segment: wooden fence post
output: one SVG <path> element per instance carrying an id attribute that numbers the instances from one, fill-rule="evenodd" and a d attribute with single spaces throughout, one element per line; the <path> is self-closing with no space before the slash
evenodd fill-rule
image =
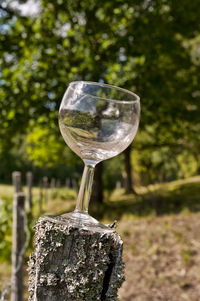
<path id="1" fill-rule="evenodd" d="M 39 212 L 39 216 L 42 212 L 43 208 L 43 183 L 42 178 L 39 182 L 39 197 L 38 202 Z"/>
<path id="2" fill-rule="evenodd" d="M 57 179 L 56 182 L 56 187 L 58 190 L 61 186 L 61 183 L 59 179 Z"/>
<path id="3" fill-rule="evenodd" d="M 45 205 L 48 200 L 48 178 L 46 175 L 45 178 L 44 176 L 42 180 L 44 191 L 44 197 Z"/>
<path id="4" fill-rule="evenodd" d="M 19 192 L 14 194 L 13 207 L 13 222 L 12 245 L 12 267 L 11 290 L 11 301 L 23 301 L 23 265 L 24 261 L 25 243 L 24 225 L 25 221 L 25 211 L 24 207 L 25 199 L 25 195 L 21 192 Z"/>
<path id="5" fill-rule="evenodd" d="M 65 184 L 66 186 L 66 188 L 70 188 L 70 178 L 66 178 Z"/>
<path id="6" fill-rule="evenodd" d="M 27 195 L 26 202 L 28 211 L 31 211 L 32 209 L 32 190 L 33 176 L 32 172 L 27 172 L 26 175 L 27 191 Z"/>
<path id="7" fill-rule="evenodd" d="M 50 200 L 53 200 L 55 189 L 56 185 L 56 181 L 55 178 L 52 178 L 50 182 Z"/>
<path id="8" fill-rule="evenodd" d="M 14 192 L 17 193 L 22 191 L 21 176 L 21 172 L 17 171 L 14 171 L 12 174 L 12 180 L 14 188 Z"/>
<path id="9" fill-rule="evenodd" d="M 118 190 L 121 189 L 121 181 L 117 181 L 116 184 L 116 188 L 114 189 Z"/>
<path id="10" fill-rule="evenodd" d="M 76 180 L 74 179 L 72 179 L 72 186 L 75 191 L 78 192 L 78 185 Z"/>
<path id="11" fill-rule="evenodd" d="M 124 264 L 122 261 L 122 248 L 123 244 L 119 235 L 112 229 L 103 225 L 101 227 L 88 225 L 84 226 L 77 222 L 68 219 L 66 215 L 62 215 L 57 217 L 41 217 L 36 225 L 35 244 L 35 252 L 30 256 L 29 265 L 29 288 L 30 294 L 29 301 L 117 301 L 117 291 L 124 279 Z"/>

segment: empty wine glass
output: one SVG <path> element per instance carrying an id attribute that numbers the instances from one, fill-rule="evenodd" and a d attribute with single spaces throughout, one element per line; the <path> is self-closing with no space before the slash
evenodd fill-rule
<path id="1" fill-rule="evenodd" d="M 77 221 L 84 225 L 93 224 L 100 225 L 99 222 L 88 214 L 88 209 L 93 181 L 94 169 L 97 163 L 115 156 L 125 150 L 135 137 L 138 128 L 140 115 L 140 100 L 137 95 L 124 89 L 107 84 L 83 81 L 71 82 L 65 93 L 60 106 L 59 113 L 59 124 L 62 135 L 67 145 L 84 161 L 85 165 L 80 188 L 77 200 L 75 211 L 70 213 L 66 214 L 67 217 Z"/>

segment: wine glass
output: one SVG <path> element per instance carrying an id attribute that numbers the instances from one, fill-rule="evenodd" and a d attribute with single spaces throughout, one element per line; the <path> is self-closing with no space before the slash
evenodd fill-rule
<path id="1" fill-rule="evenodd" d="M 61 133 L 67 145 L 84 161 L 85 165 L 75 210 L 73 212 L 63 215 L 84 225 L 101 225 L 99 222 L 88 214 L 88 209 L 92 187 L 94 171 L 96 164 L 103 160 L 108 159 L 117 155 L 127 148 L 134 138 L 138 129 L 140 114 L 140 98 L 135 94 L 127 90 L 107 84 L 85 81 L 71 82 L 63 97 L 59 111 L 59 125 Z"/>

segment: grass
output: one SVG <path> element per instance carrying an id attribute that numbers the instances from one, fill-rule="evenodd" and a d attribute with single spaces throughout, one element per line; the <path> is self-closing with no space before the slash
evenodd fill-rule
<path id="1" fill-rule="evenodd" d="M 91 214 L 98 219 L 106 223 L 111 223 L 115 220 L 118 220 L 118 231 L 121 235 L 124 242 L 124 258 L 126 265 L 126 280 L 120 291 L 120 301 L 128 301 L 165 300 L 176 301 L 187 300 L 191 301 L 199 300 L 200 292 L 199 286 L 200 278 L 200 234 L 199 230 L 200 224 L 200 175 L 189 179 L 176 181 L 169 183 L 151 185 L 147 187 L 137 187 L 137 195 L 126 195 L 122 189 L 113 192 L 109 199 L 106 199 L 103 205 L 96 205 L 91 202 Z M 40 205 L 41 193 L 36 186 L 33 190 L 33 225 L 38 216 L 50 214 L 54 215 L 63 213 L 74 209 L 77 193 L 73 190 L 62 188 L 53 192 L 48 190 L 42 200 L 42 206 Z M 2 262 L 0 265 L 0 290 L 10 280 L 10 263 Z M 6 185 L 0 185 L 0 198 L 11 204 L 13 192 L 12 186 Z M 29 249 L 27 255 L 27 257 L 31 250 Z"/>
<path id="2" fill-rule="evenodd" d="M 125 194 L 123 188 L 117 191 L 115 190 L 109 198 L 109 200 L 105 200 L 103 206 L 97 205 L 97 210 L 95 210 L 96 205 L 91 202 L 93 214 L 96 214 L 97 218 L 103 218 L 109 220 L 116 219 L 120 219 L 125 215 L 142 217 L 142 216 L 172 214 L 176 214 L 186 210 L 193 212 L 200 211 L 200 202 L 198 202 L 200 193 L 200 176 L 196 176 L 188 179 L 175 181 L 174 182 L 151 185 L 144 187 L 136 187 L 137 195 L 130 194 L 130 195 Z M 77 193 L 71 189 L 60 188 L 59 190 L 56 190 L 51 194 L 50 188 L 46 191 L 46 201 L 43 197 L 42 206 L 42 214 L 61 214 L 67 211 L 73 210 Z M 0 185 L 0 199 L 5 199 L 11 201 L 13 196 L 13 187 L 10 185 Z M 41 192 L 36 186 L 33 189 L 34 209 L 33 215 L 37 216 L 39 212 L 39 201 Z M 26 194 L 26 186 L 22 189 Z"/>
<path id="3" fill-rule="evenodd" d="M 131 217 L 143 217 L 151 215 L 159 216 L 168 214 L 177 214 L 184 211 L 195 212 L 200 211 L 200 176 L 198 177 L 190 178 L 186 180 L 178 181 L 156 185 L 151 185 L 145 188 L 141 187 L 137 189 L 137 194 L 135 197 L 133 194 L 125 195 L 122 190 L 113 193 L 110 200 L 106 202 L 103 209 L 104 215 L 107 219 L 121 219 L 125 215 Z"/>

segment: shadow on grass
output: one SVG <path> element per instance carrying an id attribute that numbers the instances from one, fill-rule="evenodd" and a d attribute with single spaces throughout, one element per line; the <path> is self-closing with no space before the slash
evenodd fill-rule
<path id="1" fill-rule="evenodd" d="M 153 192 L 142 194 L 136 196 L 132 195 L 121 195 L 117 197 L 112 201 L 108 201 L 101 205 L 93 204 L 91 207 L 90 213 L 98 219 L 104 218 L 108 218 L 109 220 L 120 219 L 124 214 L 128 215 L 143 216 L 147 216 L 152 214 L 157 215 L 176 214 L 184 210 L 187 210 L 191 212 L 195 212 L 200 211 L 200 183 L 189 183 L 173 187 L 166 189 L 159 189 Z"/>

